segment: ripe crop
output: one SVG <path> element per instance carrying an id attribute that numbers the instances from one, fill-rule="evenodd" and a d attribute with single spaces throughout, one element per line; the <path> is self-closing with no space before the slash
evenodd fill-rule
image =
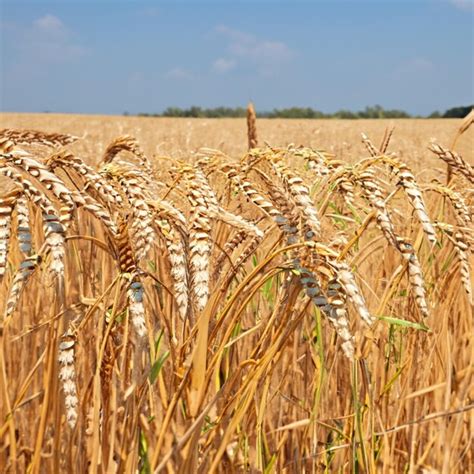
<path id="1" fill-rule="evenodd" d="M 435 179 L 426 180 L 413 169 L 410 157 L 390 150 L 396 131 L 387 127 L 379 146 L 363 133 L 364 152 L 348 161 L 319 146 L 257 144 L 255 112 L 249 108 L 249 150 L 239 155 L 201 146 L 194 154 L 149 155 L 135 137 L 122 134 L 103 147 L 100 158 L 74 151 L 81 142 L 86 150 L 93 137 L 15 129 L 0 130 L 0 347 L 1 351 L 0 464 L 12 471 L 168 472 L 357 472 L 440 470 L 467 472 L 472 465 L 473 379 L 472 213 L 474 172 L 468 158 L 436 141 L 423 146 L 449 165 L 449 179 L 441 169 Z"/>

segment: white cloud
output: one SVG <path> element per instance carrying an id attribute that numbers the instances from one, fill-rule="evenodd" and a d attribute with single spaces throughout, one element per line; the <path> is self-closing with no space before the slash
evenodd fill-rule
<path id="1" fill-rule="evenodd" d="M 450 0 L 453 5 L 458 8 L 464 10 L 469 11 L 473 11 L 474 9 L 474 0 Z"/>
<path id="2" fill-rule="evenodd" d="M 224 73 L 228 72 L 236 67 L 237 63 L 234 59 L 219 58 L 214 61 L 213 66 L 213 70 L 219 73 Z"/>
<path id="3" fill-rule="evenodd" d="M 288 45 L 281 41 L 262 39 L 258 38 L 254 35 L 234 29 L 224 25 L 219 25 L 215 31 L 224 37 L 228 40 L 227 48 L 229 53 L 235 60 L 236 58 L 253 63 L 261 73 L 270 73 L 293 58 L 295 54 Z"/>
<path id="4" fill-rule="evenodd" d="M 66 33 L 66 29 L 64 24 L 59 18 L 51 14 L 47 14 L 37 19 L 33 22 L 33 26 L 39 31 L 48 34 L 58 35 L 58 34 L 62 35 Z"/>
<path id="5" fill-rule="evenodd" d="M 31 67 L 35 67 L 39 63 L 47 63 L 51 64 L 66 63 L 73 61 L 81 57 L 86 53 L 86 49 L 78 43 L 73 32 L 68 29 L 61 19 L 54 15 L 50 14 L 46 14 L 34 20 L 30 26 L 15 25 L 12 31 L 11 40 L 15 45 L 18 50 L 18 62 L 27 63 L 31 63 Z"/>
<path id="6" fill-rule="evenodd" d="M 188 70 L 180 67 L 176 67 L 166 72 L 165 76 L 168 78 L 184 80 L 191 79 L 193 78 L 193 74 Z"/>

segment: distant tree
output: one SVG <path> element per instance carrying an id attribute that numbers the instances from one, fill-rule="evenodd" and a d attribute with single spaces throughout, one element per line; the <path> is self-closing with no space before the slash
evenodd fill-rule
<path id="1" fill-rule="evenodd" d="M 345 119 L 356 119 L 358 118 L 358 114 L 353 112 L 352 111 L 343 109 L 338 111 L 333 114 L 334 118 Z"/>
<path id="2" fill-rule="evenodd" d="M 275 109 L 271 112 L 264 114 L 267 118 L 287 118 L 291 119 L 295 118 L 300 119 L 306 119 L 323 118 L 326 116 L 321 112 L 308 107 L 305 108 L 301 107 L 290 107 L 292 108 L 279 109 Z"/>
<path id="3" fill-rule="evenodd" d="M 374 105 L 376 106 L 367 107 L 362 111 L 358 112 L 357 114 L 359 118 L 371 119 L 390 118 L 392 119 L 397 118 L 408 118 L 411 116 L 406 112 L 401 110 L 395 109 L 391 109 L 387 110 L 383 109 L 380 105 Z"/>
<path id="4" fill-rule="evenodd" d="M 343 109 L 331 114 L 327 114 L 309 107 L 293 107 L 259 112 L 257 116 L 263 118 L 309 119 L 335 118 L 348 119 L 366 118 L 367 119 L 390 118 L 410 118 L 409 114 L 401 110 L 396 109 L 390 110 L 386 110 L 379 105 L 367 107 L 362 111 L 355 112 Z M 213 108 L 202 108 L 198 106 L 191 106 L 193 107 L 183 109 L 178 107 L 168 107 L 160 114 L 138 114 L 142 116 L 186 117 L 195 118 L 203 117 L 210 118 L 219 118 L 224 117 L 241 118 L 246 116 L 246 109 L 239 107 L 234 108 L 221 106 Z"/>
<path id="5" fill-rule="evenodd" d="M 439 111 L 435 111 L 431 113 L 428 117 L 429 118 L 441 118 L 441 113 Z"/>
<path id="6" fill-rule="evenodd" d="M 184 116 L 184 112 L 181 108 L 177 107 L 167 107 L 162 114 L 163 116 L 168 117 L 182 117 Z"/>
<path id="7" fill-rule="evenodd" d="M 443 114 L 443 118 L 463 118 L 469 114 L 470 112 L 474 107 L 474 105 L 470 105 L 468 106 L 462 106 L 456 107 L 449 109 Z"/>
<path id="8" fill-rule="evenodd" d="M 384 114 L 383 108 L 379 105 L 374 105 L 376 106 L 367 106 L 364 110 L 364 111 L 359 112 L 359 117 L 362 118 L 372 119 L 379 118 L 383 118 Z"/>
<path id="9" fill-rule="evenodd" d="M 380 118 L 410 118 L 410 114 L 404 111 L 396 109 L 391 109 L 393 110 L 386 110 L 383 112 L 383 116 Z"/>
<path id="10" fill-rule="evenodd" d="M 192 106 L 191 108 L 186 110 L 185 112 L 185 116 L 187 117 L 191 117 L 196 118 L 203 117 L 205 116 L 201 107 L 197 106 Z"/>

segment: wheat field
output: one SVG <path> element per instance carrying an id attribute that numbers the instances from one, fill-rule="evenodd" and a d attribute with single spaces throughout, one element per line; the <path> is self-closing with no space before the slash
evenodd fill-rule
<path id="1" fill-rule="evenodd" d="M 474 385 L 474 352 L 472 275 L 474 180 L 473 160 L 474 128 L 460 120 L 253 120 L 235 119 L 184 119 L 33 114 L 2 114 L 0 128 L 0 465 L 2 472 L 182 473 L 275 472 L 465 473 L 473 471 Z"/>

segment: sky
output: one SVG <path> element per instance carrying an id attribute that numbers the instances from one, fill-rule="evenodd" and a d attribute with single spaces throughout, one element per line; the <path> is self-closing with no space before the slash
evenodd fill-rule
<path id="1" fill-rule="evenodd" d="M 111 114 L 160 112 L 169 106 L 188 107 L 245 106 L 250 99 L 260 111 L 293 106 L 310 107 L 329 113 L 340 109 L 359 110 L 377 104 L 422 115 L 456 106 L 474 103 L 474 54 L 473 31 L 474 0 L 316 0 L 204 1 L 63 0 L 50 1 L 0 0 L 0 110 L 20 112 L 51 112 Z"/>

